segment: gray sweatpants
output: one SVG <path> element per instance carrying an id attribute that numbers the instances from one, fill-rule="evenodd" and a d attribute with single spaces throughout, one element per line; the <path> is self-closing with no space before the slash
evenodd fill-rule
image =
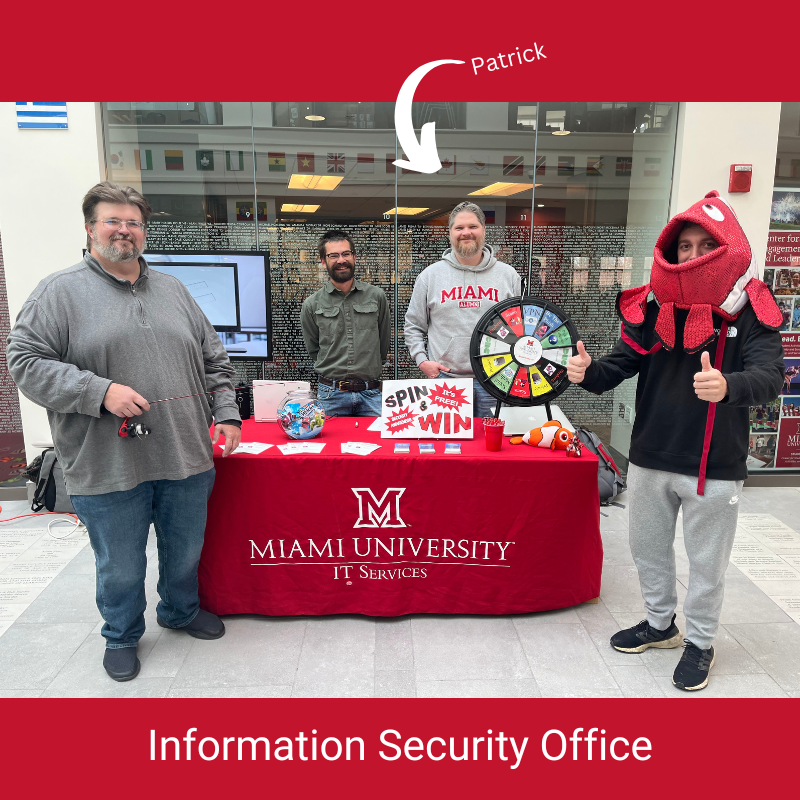
<path id="1" fill-rule="evenodd" d="M 688 590 L 683 609 L 687 624 L 686 638 L 702 650 L 708 648 L 716 637 L 723 600 L 724 578 L 736 531 L 739 503 L 743 481 L 706 480 L 704 496 L 697 495 L 697 478 L 665 471 L 646 469 L 630 464 L 628 473 L 630 546 L 637 569 L 649 625 L 659 630 L 668 628 L 677 605 L 676 573 L 674 547 L 675 529 L 679 508 L 683 506 L 683 534 L 690 567 Z"/>

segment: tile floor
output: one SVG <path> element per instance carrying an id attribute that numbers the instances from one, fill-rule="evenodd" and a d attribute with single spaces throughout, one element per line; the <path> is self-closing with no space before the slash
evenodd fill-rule
<path id="1" fill-rule="evenodd" d="M 507 617 L 454 617 L 418 615 L 391 620 L 352 616 L 309 618 L 266 618 L 242 616 L 226 618 L 227 634 L 221 641 L 205 642 L 155 626 L 156 547 L 149 546 L 147 631 L 140 644 L 141 674 L 134 682 L 115 683 L 106 676 L 101 665 L 104 643 L 99 633 L 101 621 L 94 602 L 93 554 L 87 544 L 26 607 L 17 605 L 0 629 L 0 697 L 676 697 L 800 697 L 800 569 L 780 580 L 752 580 L 747 567 L 729 566 L 716 662 L 708 690 L 695 694 L 679 692 L 671 685 L 671 674 L 682 650 L 649 650 L 640 655 L 619 654 L 608 645 L 610 634 L 643 618 L 642 602 L 627 540 L 627 510 L 611 507 L 601 519 L 605 553 L 601 602 L 558 611 Z M 790 528 L 800 528 L 800 488 L 756 488 L 743 491 L 741 514 L 769 514 Z M 680 601 L 685 597 L 688 566 L 680 537 L 676 541 Z M 0 520 L 28 511 L 23 501 L 4 503 Z M 43 528 L 40 519 L 13 522 L 13 528 Z M 11 606 L 1 606 L 5 565 L 0 562 L 0 610 Z M 755 541 L 742 527 L 736 540 Z M 680 606 L 677 623 L 685 630 Z"/>

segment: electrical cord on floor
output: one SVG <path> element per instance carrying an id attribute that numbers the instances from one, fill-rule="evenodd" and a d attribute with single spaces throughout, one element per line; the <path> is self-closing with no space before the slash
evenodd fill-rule
<path id="1" fill-rule="evenodd" d="M 78 531 L 81 535 L 87 533 L 87 529 L 75 514 L 66 512 L 42 512 L 40 513 L 26 514 L 13 517 L 4 520 L 0 520 L 0 525 L 18 519 L 30 517 L 38 517 L 46 515 L 55 515 L 61 518 L 49 521 L 47 531 L 51 538 L 59 540 L 68 538 Z M 71 523 L 72 527 L 63 535 L 57 536 L 53 533 L 52 526 L 60 523 Z M 73 519 L 66 519 L 63 517 L 69 517 Z M 0 512 L 2 512 L 2 506 L 0 506 Z"/>

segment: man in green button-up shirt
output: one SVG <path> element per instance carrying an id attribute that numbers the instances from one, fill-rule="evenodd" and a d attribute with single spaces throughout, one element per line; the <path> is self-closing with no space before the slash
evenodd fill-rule
<path id="1" fill-rule="evenodd" d="M 318 249 L 320 258 L 331 280 L 304 301 L 301 313 L 301 322 L 304 341 L 319 376 L 318 396 L 330 416 L 381 416 L 381 371 L 389 350 L 390 332 L 389 310 L 384 290 L 355 279 L 356 254 L 352 240 L 344 231 L 327 231 L 320 239 Z"/>

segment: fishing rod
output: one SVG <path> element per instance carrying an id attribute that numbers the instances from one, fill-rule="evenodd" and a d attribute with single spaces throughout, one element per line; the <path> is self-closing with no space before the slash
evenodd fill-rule
<path id="1" fill-rule="evenodd" d="M 131 439 L 142 438 L 150 434 L 152 430 L 140 422 L 130 422 L 130 417 L 126 415 L 118 431 L 118 436 Z M 235 392 L 235 389 L 221 389 L 209 392 L 205 392 L 167 398 L 151 401 L 147 401 L 149 405 L 188 398 L 206 396 L 222 392 Z"/>

